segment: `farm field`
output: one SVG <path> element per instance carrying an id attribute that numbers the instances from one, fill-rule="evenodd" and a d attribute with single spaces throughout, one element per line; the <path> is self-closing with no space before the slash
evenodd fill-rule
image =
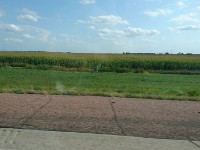
<path id="1" fill-rule="evenodd" d="M 107 96 L 128 97 L 147 98 L 158 99 L 183 100 L 193 100 L 200 101 L 200 80 L 199 76 L 200 72 L 200 59 L 199 55 L 136 55 L 128 54 L 130 55 L 114 54 L 82 54 L 60 53 L 34 52 L 30 53 L 20 52 L 0 52 L 0 92 L 5 93 L 28 93 L 55 94 L 78 95 L 88 95 Z"/>
<path id="2" fill-rule="evenodd" d="M 138 73 L 148 72 L 153 73 L 151 72 L 157 73 L 194 74 L 200 74 L 200 59 L 199 55 L 135 55 L 129 54 L 131 55 L 113 54 L 81 54 L 59 53 L 48 53 L 42 52 L 36 53 L 6 52 L 0 52 L 0 67 L 12 67 L 19 68 L 51 70 L 72 71 L 95 72 L 117 72 L 121 73 L 126 72 L 134 72 Z"/>
<path id="3" fill-rule="evenodd" d="M 200 101 L 200 80 L 199 75 L 187 75 L 165 74 L 143 73 L 123 73 L 105 72 L 101 73 L 93 72 L 95 73 L 87 72 L 70 72 L 50 70 L 23 69 L 6 68 L 0 68 L 0 92 L 5 93 L 17 93 L 21 94 L 25 93 L 34 94 L 32 93 L 49 94 L 55 94 L 78 95 L 88 95 L 105 96 L 128 97 L 146 98 L 157 99 L 182 100 L 191 100 Z"/>

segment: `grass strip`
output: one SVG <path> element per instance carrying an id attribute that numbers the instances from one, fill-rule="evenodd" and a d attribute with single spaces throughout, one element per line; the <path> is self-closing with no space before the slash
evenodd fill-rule
<path id="1" fill-rule="evenodd" d="M 188 75 L 166 74 L 140 73 L 124 73 L 104 72 L 100 73 L 94 72 L 69 72 L 50 70 L 21 69 L 5 68 L 0 68 L 0 92 L 9 93 L 17 93 L 21 94 L 25 93 L 32 94 L 38 93 L 43 94 L 53 94 L 76 95 L 86 95 L 105 96 L 128 97 L 158 99 L 183 100 L 189 100 L 200 101 L 200 80 L 199 75 Z"/>

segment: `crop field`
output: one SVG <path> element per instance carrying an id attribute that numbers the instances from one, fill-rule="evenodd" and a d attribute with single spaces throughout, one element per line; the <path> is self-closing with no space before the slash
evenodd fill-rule
<path id="1" fill-rule="evenodd" d="M 140 55 L 104 54 L 81 54 L 59 53 L 49 53 L 41 52 L 37 53 L 37 52 L 33 53 L 11 52 L 0 52 L 0 67 L 7 67 L 20 68 L 35 69 L 56 70 L 73 71 L 96 72 L 117 72 L 121 73 L 126 72 L 137 72 L 141 73 L 146 72 L 171 73 L 194 74 L 200 74 L 200 55 Z"/>
<path id="2" fill-rule="evenodd" d="M 157 99 L 184 100 L 191 100 L 200 101 L 200 55 L 133 55 L 111 54 L 82 54 L 60 53 L 33 53 L 11 52 L 0 52 L 0 92 L 7 93 L 17 93 L 21 94 L 25 93 L 54 94 L 81 95 L 111 96 L 124 97 L 150 98 Z"/>

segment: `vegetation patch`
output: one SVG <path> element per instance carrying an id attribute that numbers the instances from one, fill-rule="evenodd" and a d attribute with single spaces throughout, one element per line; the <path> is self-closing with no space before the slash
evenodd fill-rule
<path id="1" fill-rule="evenodd" d="M 197 55 L 133 55 L 111 54 L 77 54 L 55 53 L 17 53 L 11 52 L 13 53 L 0 52 L 0 67 L 5 67 L 24 68 L 28 69 L 31 68 L 45 70 L 50 70 L 73 71 L 77 71 L 100 72 L 110 72 L 125 73 L 129 72 L 142 73 L 146 72 L 180 74 L 200 74 L 200 57 Z"/>
<path id="2" fill-rule="evenodd" d="M 178 100 L 191 100 L 200 101 L 200 80 L 199 75 L 187 75 L 165 74 L 141 73 L 135 73 L 131 72 L 127 73 L 105 72 L 69 72 L 49 70 L 22 69 L 5 68 L 0 68 L 0 92 L 8 93 L 12 93 L 25 94 L 23 93 L 33 94 L 37 93 L 42 94 L 52 94 L 75 95 L 84 95 L 107 96 L 112 96 L 132 98 L 132 97 L 139 98 L 163 99 Z"/>
<path id="3" fill-rule="evenodd" d="M 38 93 L 43 94 L 55 94 L 78 95 L 114 96 L 123 97 L 152 98 L 157 99 L 196 100 L 200 100 L 200 80 L 199 76 L 200 72 L 200 59 L 199 55 L 140 55 L 100 54 L 77 54 L 55 53 L 34 53 L 0 52 L 0 92 L 20 93 L 19 94 L 25 93 L 32 94 Z"/>

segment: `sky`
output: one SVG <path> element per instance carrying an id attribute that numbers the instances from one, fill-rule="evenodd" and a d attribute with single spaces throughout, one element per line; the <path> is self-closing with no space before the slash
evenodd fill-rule
<path id="1" fill-rule="evenodd" d="M 198 54 L 200 53 L 200 0 L 0 0 L 0 51 L 38 51 L 61 52 L 84 53 L 121 53 L 125 52 L 136 53 L 166 53 L 166 52 L 175 54 L 180 52 Z"/>

